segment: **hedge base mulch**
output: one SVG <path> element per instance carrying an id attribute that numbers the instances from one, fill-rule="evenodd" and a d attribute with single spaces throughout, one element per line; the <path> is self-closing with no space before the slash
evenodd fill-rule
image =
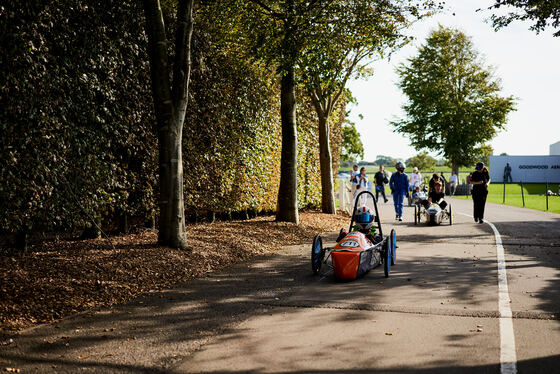
<path id="1" fill-rule="evenodd" d="M 348 218 L 342 215 L 330 215 L 310 211 L 300 213 L 300 225 L 273 221 L 275 217 L 261 217 L 244 221 L 219 222 L 208 224 L 187 225 L 189 251 L 157 246 L 157 232 L 147 231 L 126 235 L 114 236 L 109 239 L 81 240 L 54 240 L 31 246 L 26 255 L 21 257 L 0 257 L 0 334 L 17 331 L 33 325 L 51 322 L 73 313 L 125 302 L 142 294 L 167 288 L 261 254 L 268 254 L 280 250 L 282 246 L 309 243 L 315 234 L 322 232 L 336 231 L 348 224 Z"/>

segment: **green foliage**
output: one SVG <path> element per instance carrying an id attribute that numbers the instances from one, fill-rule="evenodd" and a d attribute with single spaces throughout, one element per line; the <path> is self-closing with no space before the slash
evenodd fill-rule
<path id="1" fill-rule="evenodd" d="M 492 15 L 491 18 L 493 25 L 497 30 L 507 26 L 512 22 L 517 20 L 526 21 L 532 21 L 536 22 L 529 28 L 538 33 L 542 31 L 548 26 L 558 29 L 560 26 L 560 0 L 496 0 L 495 4 L 488 9 L 497 9 L 503 6 L 518 8 L 517 10 L 502 16 Z M 560 30 L 557 30 L 553 35 L 557 37 L 560 36 Z"/>
<path id="2" fill-rule="evenodd" d="M 470 39 L 460 31 L 440 26 L 437 30 L 432 31 L 425 44 L 420 47 L 417 56 L 408 59 L 408 64 L 401 64 L 397 69 L 400 79 L 398 85 L 408 98 L 408 102 L 402 107 L 406 114 L 406 118 L 391 122 L 396 131 L 409 137 L 413 146 L 419 149 L 427 149 L 441 154 L 453 164 L 459 166 L 465 166 L 474 163 L 481 152 L 481 145 L 495 136 L 498 131 L 504 128 L 508 113 L 514 110 L 514 97 L 500 97 L 500 81 L 494 77 L 491 71 L 484 66 Z"/>
<path id="3" fill-rule="evenodd" d="M 342 151 L 340 159 L 344 161 L 356 162 L 357 158 L 363 159 L 364 155 L 364 148 L 361 139 L 360 135 L 355 126 L 355 123 L 347 120 L 342 128 L 343 132 L 342 137 Z"/>
<path id="4" fill-rule="evenodd" d="M 158 186 L 157 139 L 155 132 L 143 11 L 136 1 L 95 0 L 29 1 L 0 6 L 0 61 L 4 69 L 0 80 L 2 109 L 0 118 L 0 231 L 76 229 L 91 224 L 92 220 L 111 223 L 123 214 L 143 218 L 156 214 Z M 274 67 L 239 57 L 248 54 L 244 44 L 231 42 L 212 10 L 201 5 L 196 20 L 198 27 L 194 36 L 192 80 L 183 143 L 185 174 L 185 204 L 188 216 L 253 209 L 270 211 L 275 209 L 279 182 L 280 144 L 279 94 Z M 300 206 L 318 205 L 320 188 L 316 143 L 316 118 L 300 118 Z M 340 153 L 343 104 L 333 114 L 331 140 Z M 309 102 L 300 110 L 312 111 Z M 173 2 L 164 2 L 161 6 L 173 6 Z"/>
<path id="5" fill-rule="evenodd" d="M 423 151 L 412 157 L 406 161 L 406 167 L 416 167 L 422 170 L 431 170 L 436 166 L 437 160 L 429 155 L 428 152 Z"/>
<path id="6" fill-rule="evenodd" d="M 367 76 L 374 72 L 367 66 L 375 59 L 381 58 L 409 42 L 410 38 L 403 33 L 408 24 L 429 14 L 435 4 L 430 1 L 419 3 L 407 1 L 377 1 L 361 0 L 353 1 L 340 0 L 328 2 L 327 14 L 315 16 L 310 23 L 304 25 L 307 41 L 298 61 L 302 79 L 309 93 L 321 110 L 328 115 L 330 109 L 342 94 L 348 79 Z M 336 18 L 336 22 L 329 21 Z"/>
<path id="7" fill-rule="evenodd" d="M 137 32 L 142 16 L 135 3 L 106 0 L 75 1 L 67 0 L 54 3 L 46 1 L 26 1 L 0 8 L 1 25 L 2 105 L 0 120 L 3 134 L 0 143 L 0 202 L 0 227 L 8 231 L 34 227 L 42 229 L 81 226 L 93 219 L 125 210 L 141 216 L 153 205 L 153 177 L 155 140 L 151 133 L 151 109 L 143 34 Z"/>

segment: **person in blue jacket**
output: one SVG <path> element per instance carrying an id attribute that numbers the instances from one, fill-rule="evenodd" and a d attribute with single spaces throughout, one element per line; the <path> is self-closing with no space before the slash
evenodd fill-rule
<path id="1" fill-rule="evenodd" d="M 396 215 L 396 220 L 402 221 L 403 206 L 404 196 L 408 193 L 409 187 L 409 181 L 408 177 L 406 173 L 404 173 L 405 165 L 401 162 L 397 162 L 395 166 L 397 171 L 391 175 L 389 185 L 392 193 Z"/>

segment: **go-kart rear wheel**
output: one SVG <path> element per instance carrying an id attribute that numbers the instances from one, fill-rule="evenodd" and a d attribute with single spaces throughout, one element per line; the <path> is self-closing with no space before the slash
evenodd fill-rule
<path id="1" fill-rule="evenodd" d="M 451 205 L 448 206 L 448 210 L 449 224 L 452 225 L 453 223 L 453 218 L 452 209 Z"/>
<path id="2" fill-rule="evenodd" d="M 311 252 L 311 260 L 312 270 L 315 275 L 319 274 L 323 260 L 325 252 L 322 243 L 322 239 L 320 235 L 316 235 L 313 240 Z"/>
<path id="3" fill-rule="evenodd" d="M 392 229 L 390 234 L 391 250 L 391 266 L 395 265 L 396 257 L 396 252 L 397 244 L 396 237 L 396 233 L 394 229 Z"/>
<path id="4" fill-rule="evenodd" d="M 418 220 L 419 216 L 418 215 L 418 211 L 419 209 L 417 205 L 415 205 L 414 208 L 414 224 L 416 225 L 418 224 Z"/>
<path id="5" fill-rule="evenodd" d="M 392 261 L 391 257 L 392 251 L 392 243 L 390 238 L 388 237 L 386 240 L 383 253 L 384 273 L 386 278 L 389 277 L 390 269 Z"/>

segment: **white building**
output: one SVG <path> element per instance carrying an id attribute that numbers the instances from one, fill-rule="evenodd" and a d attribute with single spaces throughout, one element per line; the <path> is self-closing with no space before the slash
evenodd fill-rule
<path id="1" fill-rule="evenodd" d="M 550 145 L 550 155 L 560 155 L 560 141 Z"/>

